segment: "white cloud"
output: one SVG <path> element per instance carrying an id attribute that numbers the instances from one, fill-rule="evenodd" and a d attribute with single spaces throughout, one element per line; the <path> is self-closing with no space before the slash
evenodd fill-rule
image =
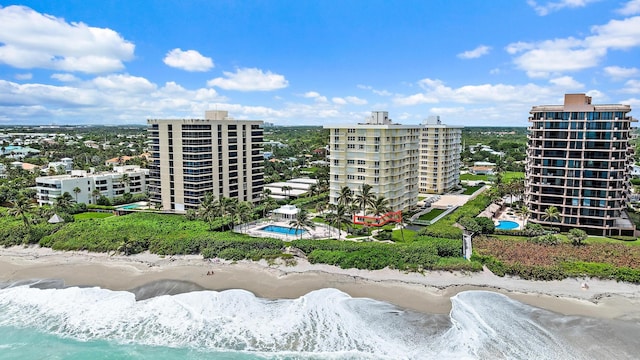
<path id="1" fill-rule="evenodd" d="M 636 75 L 640 73 L 639 69 L 634 67 L 630 68 L 621 67 L 617 66 L 609 66 L 604 68 L 604 72 L 613 79 L 618 80 L 628 78 Z"/>
<path id="2" fill-rule="evenodd" d="M 51 78 L 55 79 L 62 82 L 76 82 L 80 80 L 80 79 L 75 76 L 71 74 L 65 73 L 57 73 L 51 75 Z"/>
<path id="3" fill-rule="evenodd" d="M 564 77 L 555 78 L 548 81 L 553 84 L 566 90 L 580 89 L 584 87 L 584 84 L 581 83 L 569 76 L 562 76 Z"/>
<path id="4" fill-rule="evenodd" d="M 625 93 L 640 94 L 640 80 L 632 79 L 626 82 L 624 87 L 621 91 Z"/>
<path id="5" fill-rule="evenodd" d="M 16 74 L 15 77 L 18 80 L 28 80 L 32 79 L 33 75 L 34 74 L 28 73 L 22 73 L 20 74 Z"/>
<path id="6" fill-rule="evenodd" d="M 506 51 L 513 55 L 518 55 L 513 59 L 517 67 L 527 72 L 530 77 L 547 77 L 551 75 L 569 71 L 578 71 L 597 66 L 606 55 L 609 50 L 623 50 L 640 46 L 640 16 L 619 20 L 611 20 L 606 25 L 594 26 L 590 29 L 593 35 L 580 39 L 571 37 L 562 39 L 556 39 L 533 43 L 518 42 L 510 44 L 506 47 Z"/>
<path id="7" fill-rule="evenodd" d="M 347 103 L 347 102 L 344 98 L 338 97 L 333 97 L 332 99 L 333 103 L 340 105 L 346 105 Z"/>
<path id="8" fill-rule="evenodd" d="M 367 100 L 363 99 L 353 96 L 348 96 L 344 99 L 348 102 L 355 105 L 365 105 L 368 103 Z"/>
<path id="9" fill-rule="evenodd" d="M 631 15 L 640 14 L 640 0 L 631 0 L 626 3 L 623 7 L 617 10 L 618 13 L 627 16 Z"/>
<path id="10" fill-rule="evenodd" d="M 495 68 L 493 69 L 492 69 L 488 72 L 492 75 L 496 75 L 500 73 L 501 73 L 501 72 L 500 68 Z"/>
<path id="11" fill-rule="evenodd" d="M 307 98 L 311 98 L 318 102 L 326 103 L 328 101 L 326 97 L 325 96 L 321 96 L 318 92 L 312 91 L 310 91 L 302 95 L 303 97 Z"/>
<path id="12" fill-rule="evenodd" d="M 110 90 L 132 92 L 147 92 L 156 90 L 157 87 L 148 80 L 146 78 L 119 74 L 118 74 L 94 78 L 93 83 L 97 89 L 106 90 Z"/>
<path id="13" fill-rule="evenodd" d="M 215 86 L 226 90 L 249 91 L 270 91 L 288 87 L 288 82 L 283 75 L 277 74 L 270 71 L 264 72 L 260 69 L 254 68 L 238 68 L 235 73 L 229 72 L 223 72 L 225 77 L 221 77 L 212 79 L 207 82 L 207 85 L 211 87 Z"/>
<path id="14" fill-rule="evenodd" d="M 59 121 L 66 123 L 144 123 L 147 118 L 186 117 L 202 117 L 212 102 L 226 101 L 213 88 L 204 88 L 189 90 L 173 82 L 169 82 L 161 86 L 153 83 L 145 78 L 127 75 L 109 75 L 85 81 L 80 81 L 60 86 L 33 83 L 23 84 L 0 80 L 0 111 L 13 121 L 32 122 L 38 117 L 46 122 Z M 24 111 L 26 109 L 37 109 L 37 113 Z"/>
<path id="15" fill-rule="evenodd" d="M 461 104 L 472 103 L 536 103 L 538 99 L 545 99 L 558 90 L 539 86 L 534 84 L 519 85 L 497 84 L 466 85 L 458 88 L 452 88 L 445 85 L 443 81 L 426 78 L 418 82 L 419 86 L 425 91 L 408 96 L 397 96 L 394 100 L 394 104 L 403 106 L 433 103 L 450 102 Z"/>
<path id="16" fill-rule="evenodd" d="M 100 73 L 120 70 L 124 68 L 123 61 L 132 60 L 135 46 L 130 42 L 125 40 L 116 32 L 111 29 L 91 27 L 83 23 L 68 23 L 63 19 L 48 15 L 39 13 L 27 7 L 21 6 L 9 6 L 0 9 L 0 62 L 20 69 L 41 68 L 73 72 Z"/>
<path id="17" fill-rule="evenodd" d="M 585 7 L 589 3 L 594 2 L 600 0 L 562 0 L 554 2 L 548 2 L 544 5 L 540 4 L 536 1 L 532 0 L 528 0 L 527 3 L 535 10 L 537 14 L 541 16 L 545 16 L 552 12 L 558 11 L 565 8 L 574 8 Z"/>
<path id="18" fill-rule="evenodd" d="M 212 59 L 204 56 L 195 50 L 189 50 L 183 51 L 179 48 L 175 48 L 167 53 L 167 54 L 163 61 L 168 66 L 181 69 L 192 72 L 205 72 L 214 67 Z"/>
<path id="19" fill-rule="evenodd" d="M 379 90 L 375 89 L 371 86 L 366 85 L 362 85 L 358 84 L 357 87 L 364 90 L 369 90 L 375 94 L 381 96 L 390 96 L 393 94 L 392 93 L 386 90 Z"/>
<path id="20" fill-rule="evenodd" d="M 466 59 L 471 59 L 478 58 L 489 53 L 491 49 L 491 47 L 483 45 L 481 45 L 472 50 L 464 51 L 464 52 L 457 55 L 459 58 Z"/>
<path id="21" fill-rule="evenodd" d="M 367 100 L 363 99 L 353 96 L 348 96 L 343 98 L 341 97 L 333 97 L 332 100 L 335 104 L 342 105 L 352 104 L 355 105 L 365 105 L 368 103 Z"/>

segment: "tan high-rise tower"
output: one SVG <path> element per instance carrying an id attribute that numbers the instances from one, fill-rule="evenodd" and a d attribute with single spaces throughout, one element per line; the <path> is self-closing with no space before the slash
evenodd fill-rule
<path id="1" fill-rule="evenodd" d="M 229 119 L 227 111 L 207 111 L 204 119 L 172 119 L 166 120 L 148 119 L 148 136 L 151 141 L 151 157 L 149 190 L 152 203 L 161 204 L 161 209 L 181 212 L 198 207 L 205 193 L 211 192 L 217 197 L 227 197 L 236 198 L 240 201 L 258 201 L 263 187 L 263 159 L 262 148 L 263 136 L 262 121 Z"/>

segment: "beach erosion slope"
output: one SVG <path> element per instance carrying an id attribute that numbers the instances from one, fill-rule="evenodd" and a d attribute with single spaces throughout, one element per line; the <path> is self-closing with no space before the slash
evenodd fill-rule
<path id="1" fill-rule="evenodd" d="M 408 273 L 390 269 L 374 270 L 342 269 L 331 265 L 311 264 L 300 257 L 292 267 L 282 263 L 270 264 L 266 262 L 206 260 L 199 255 L 175 256 L 163 257 L 147 253 L 127 256 L 82 252 L 62 252 L 36 246 L 0 248 L 0 281 L 6 285 L 41 279 L 50 280 L 41 286 L 64 287 L 79 286 L 83 287 L 94 286 L 112 290 L 133 291 L 139 300 L 165 294 L 174 294 L 198 290 L 213 290 L 244 289 L 264 299 L 295 299 L 318 289 L 335 288 L 355 298 L 369 298 L 390 303 L 405 309 L 434 314 L 448 314 L 451 310 L 451 298 L 461 292 L 469 290 L 484 290 L 497 292 L 524 303 L 566 315 L 576 315 L 611 319 L 640 320 L 640 285 L 595 279 L 567 279 L 559 281 L 533 281 L 510 277 L 498 277 L 487 270 L 477 273 L 430 271 L 422 273 Z"/>

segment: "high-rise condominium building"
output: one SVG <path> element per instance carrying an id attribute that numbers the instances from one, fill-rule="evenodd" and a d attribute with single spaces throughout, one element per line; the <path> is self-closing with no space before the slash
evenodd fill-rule
<path id="1" fill-rule="evenodd" d="M 530 221 L 544 225 L 561 227 L 562 229 L 579 228 L 594 234 L 611 235 L 633 235 L 635 228 L 625 213 L 633 151 L 629 143 L 632 119 L 628 114 L 631 110 L 630 105 L 593 105 L 590 97 L 583 94 L 566 94 L 563 105 L 534 106 L 530 112 L 526 172 L 526 202 L 530 210 Z M 553 206 L 557 209 L 557 213 L 548 209 Z"/>
<path id="2" fill-rule="evenodd" d="M 206 111 L 204 119 L 148 120 L 148 135 L 151 142 L 151 156 L 149 188 L 151 203 L 161 203 L 162 209 L 180 212 L 198 207 L 205 193 L 212 192 L 217 198 L 224 197 L 236 198 L 240 201 L 257 201 L 263 189 L 263 157 L 262 150 L 263 134 L 262 121 L 229 119 L 227 111 Z"/>
<path id="3" fill-rule="evenodd" d="M 372 222 L 379 224 L 389 220 L 398 220 L 401 211 L 416 204 L 418 195 L 418 174 L 420 125 L 402 125 L 393 123 L 385 111 L 374 111 L 369 119 L 364 123 L 348 125 L 336 125 L 324 126 L 330 130 L 330 203 L 337 204 L 341 188 L 348 186 L 356 195 L 364 183 L 372 186 L 372 192 L 379 197 L 384 196 L 389 202 L 391 213 Z M 365 221 L 361 216 L 356 218 L 356 222 Z"/>
<path id="4" fill-rule="evenodd" d="M 441 194 L 454 188 L 459 184 L 460 168 L 461 140 L 462 126 L 450 126 L 441 123 L 439 116 L 431 116 L 423 122 L 420 139 L 420 168 L 419 193 Z"/>

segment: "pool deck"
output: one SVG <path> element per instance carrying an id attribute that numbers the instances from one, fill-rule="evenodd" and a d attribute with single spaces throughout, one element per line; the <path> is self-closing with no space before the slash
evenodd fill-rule
<path id="1" fill-rule="evenodd" d="M 269 225 L 281 226 L 289 228 L 293 227 L 287 222 L 279 221 L 275 221 L 268 219 L 263 219 L 252 223 L 239 225 L 234 228 L 235 232 L 246 234 L 254 237 L 271 238 L 275 238 L 288 241 L 299 239 L 320 239 L 337 238 L 337 228 L 332 227 L 325 224 L 315 223 L 316 229 L 306 229 L 302 236 L 298 235 L 280 233 L 260 230 L 262 228 Z M 346 238 L 347 234 L 345 231 L 341 231 L 340 239 Z"/>
<path id="2" fill-rule="evenodd" d="M 511 207 L 507 207 L 496 217 L 493 218 L 494 222 L 496 226 L 498 225 L 498 221 L 512 221 L 518 224 L 517 228 L 510 230 L 521 230 L 524 228 L 523 224 L 523 220 L 519 217 Z M 508 214 L 510 213 L 514 214 L 512 215 Z"/>

